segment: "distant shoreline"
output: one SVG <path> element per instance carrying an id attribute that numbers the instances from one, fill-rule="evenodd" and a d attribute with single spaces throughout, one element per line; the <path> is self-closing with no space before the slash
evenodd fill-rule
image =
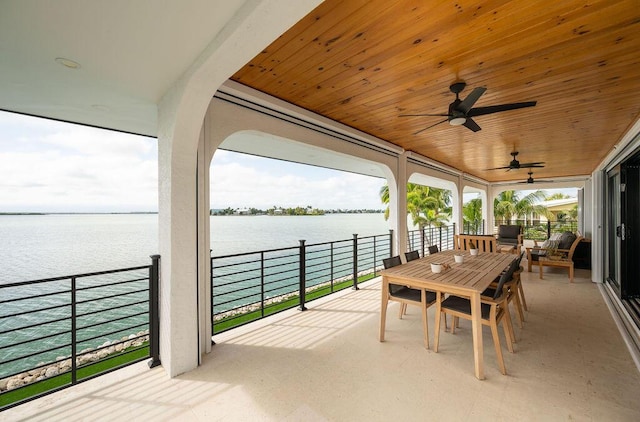
<path id="1" fill-rule="evenodd" d="M 143 214 L 158 214 L 158 212 L 146 212 L 142 211 L 140 212 L 0 212 L 0 216 L 30 215 L 38 216 L 47 215 L 120 215 Z"/>

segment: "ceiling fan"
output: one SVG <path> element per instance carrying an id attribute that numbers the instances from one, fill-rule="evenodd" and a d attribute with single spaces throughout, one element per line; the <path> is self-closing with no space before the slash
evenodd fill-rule
<path id="1" fill-rule="evenodd" d="M 486 170 L 494 170 L 505 169 L 508 171 L 513 169 L 528 168 L 544 168 L 544 162 L 520 163 L 517 159 L 518 151 L 514 151 L 509 154 L 513 156 L 512 160 L 508 166 L 501 167 L 489 169 Z"/>
<path id="2" fill-rule="evenodd" d="M 529 177 L 528 178 L 525 182 L 519 182 L 522 183 L 533 184 L 535 182 L 532 176 L 534 172 L 530 171 L 528 173 Z"/>
<path id="3" fill-rule="evenodd" d="M 553 182 L 553 180 L 550 180 L 546 179 L 542 181 L 534 180 L 533 177 L 533 173 L 534 172 L 530 171 L 528 173 L 529 176 L 527 180 L 522 182 L 518 182 L 518 183 L 525 184 L 530 184 L 544 182 Z"/>
<path id="4" fill-rule="evenodd" d="M 414 133 L 414 135 L 444 122 L 449 121 L 450 125 L 457 126 L 462 125 L 475 132 L 481 130 L 480 126 L 471 118 L 473 117 L 516 109 L 535 106 L 537 102 L 533 101 L 480 107 L 473 108 L 473 106 L 487 89 L 483 87 L 477 87 L 463 100 L 459 100 L 459 93 L 463 91 L 466 86 L 466 82 L 457 82 L 450 85 L 450 91 L 456 95 L 456 99 L 449 105 L 448 113 L 442 114 L 403 114 L 398 117 L 439 116 L 447 117 L 445 119 Z"/>

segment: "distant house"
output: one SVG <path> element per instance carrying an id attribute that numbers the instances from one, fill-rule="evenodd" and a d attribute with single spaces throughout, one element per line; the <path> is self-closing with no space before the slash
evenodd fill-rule
<path id="1" fill-rule="evenodd" d="M 544 206 L 553 215 L 549 218 L 545 216 L 535 213 L 528 215 L 523 219 L 518 219 L 513 222 L 521 225 L 524 221 L 525 225 L 529 223 L 545 223 L 548 221 L 556 221 L 570 218 L 567 217 L 578 203 L 577 197 L 549 200 L 538 203 L 536 205 Z"/>
<path id="2" fill-rule="evenodd" d="M 559 199 L 544 201 L 539 204 L 546 207 L 553 215 L 552 221 L 558 221 L 558 215 L 568 215 L 573 208 L 579 203 L 577 197 L 570 197 L 572 198 Z M 545 222 L 549 219 L 544 216 L 539 216 L 539 220 L 542 222 Z"/>

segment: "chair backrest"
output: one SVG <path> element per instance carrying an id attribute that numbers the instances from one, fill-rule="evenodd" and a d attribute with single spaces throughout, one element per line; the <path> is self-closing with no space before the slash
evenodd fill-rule
<path id="1" fill-rule="evenodd" d="M 433 254 L 438 253 L 439 251 L 439 249 L 437 245 L 431 245 L 433 246 L 429 246 L 428 249 L 430 255 Z"/>
<path id="2" fill-rule="evenodd" d="M 499 225 L 498 230 L 498 237 L 506 238 L 517 239 L 518 235 L 522 233 L 522 226 L 518 225 Z"/>
<path id="3" fill-rule="evenodd" d="M 576 248 L 577 248 L 578 245 L 583 238 L 583 236 L 577 236 L 573 243 L 572 244 L 569 250 L 569 252 L 567 256 L 569 261 L 571 261 Z"/>
<path id="4" fill-rule="evenodd" d="M 391 268 L 402 264 L 400 256 L 399 255 L 388 258 L 383 259 L 383 264 L 385 269 Z M 398 290 L 402 289 L 402 286 L 392 283 L 388 283 L 388 292 L 392 297 Z"/>
<path id="5" fill-rule="evenodd" d="M 518 225 L 501 225 L 498 227 L 497 240 L 498 244 L 508 244 L 517 245 L 522 244 L 522 226 Z"/>
<path id="6" fill-rule="evenodd" d="M 516 270 L 519 268 L 518 259 L 514 259 L 510 264 L 507 270 L 501 275 L 493 297 L 494 299 L 498 299 L 503 293 L 503 288 L 505 283 L 511 280 Z"/>
<path id="7" fill-rule="evenodd" d="M 401 259 L 399 255 L 398 256 L 394 256 L 389 258 L 383 259 L 383 264 L 385 269 L 391 268 L 402 264 Z"/>
<path id="8" fill-rule="evenodd" d="M 489 235 L 469 235 L 462 234 L 454 236 L 454 245 L 456 250 L 467 250 L 471 249 L 469 244 L 473 243 L 480 252 L 496 252 L 496 237 Z"/>
<path id="9" fill-rule="evenodd" d="M 418 250 L 413 250 L 415 251 L 406 252 L 405 255 L 406 261 L 409 262 L 413 260 L 418 259 L 420 258 Z"/>
<path id="10" fill-rule="evenodd" d="M 516 268 L 517 269 L 519 269 L 524 255 L 525 255 L 525 252 L 522 252 L 516 260 L 517 263 Z"/>

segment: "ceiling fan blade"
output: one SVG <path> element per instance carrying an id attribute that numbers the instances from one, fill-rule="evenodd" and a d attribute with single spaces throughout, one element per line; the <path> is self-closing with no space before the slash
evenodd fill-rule
<path id="1" fill-rule="evenodd" d="M 440 114 L 404 114 L 397 116 L 400 117 L 416 117 L 431 116 L 435 116 L 448 117 L 451 115 L 442 113 Z"/>
<path id="2" fill-rule="evenodd" d="M 482 129 L 481 128 L 473 119 L 469 118 L 468 117 L 463 125 L 474 132 L 480 131 Z"/>
<path id="3" fill-rule="evenodd" d="M 520 164 L 520 168 L 543 168 L 544 166 L 544 162 L 534 162 L 532 163 L 524 163 Z"/>
<path id="4" fill-rule="evenodd" d="M 429 126 L 424 128 L 414 133 L 414 135 L 416 135 L 439 124 L 443 123 L 449 120 L 448 119 L 448 118 Z"/>
<path id="5" fill-rule="evenodd" d="M 472 117 L 489 114 L 511 110 L 535 106 L 537 103 L 537 101 L 529 101 L 531 102 L 526 102 L 507 104 L 497 105 L 493 106 L 479 107 L 471 109 L 467 114 L 468 117 Z"/>
<path id="6" fill-rule="evenodd" d="M 476 87 L 456 108 L 456 109 L 465 113 L 466 115 L 470 111 L 473 106 L 486 90 L 486 88 L 482 87 Z"/>
<path id="7" fill-rule="evenodd" d="M 505 167 L 491 168 L 485 170 L 500 170 L 504 169 L 509 170 L 512 168 L 509 166 L 503 166 Z"/>

